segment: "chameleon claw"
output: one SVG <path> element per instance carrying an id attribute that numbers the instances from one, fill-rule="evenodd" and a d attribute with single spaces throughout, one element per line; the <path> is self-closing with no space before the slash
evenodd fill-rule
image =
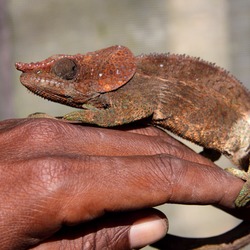
<path id="1" fill-rule="evenodd" d="M 64 115 L 62 119 L 64 120 L 73 121 L 82 121 L 82 115 L 81 113 L 83 112 L 74 111 L 76 112 L 71 112 L 65 115 Z"/>
<path id="2" fill-rule="evenodd" d="M 241 190 L 235 201 L 235 205 L 238 207 L 242 207 L 246 205 L 250 200 L 250 173 L 244 171 L 239 169 L 233 168 L 227 168 L 226 171 L 243 180 L 246 181 Z"/>
<path id="3" fill-rule="evenodd" d="M 242 207 L 246 205 L 250 200 L 250 180 L 246 182 L 243 186 L 243 187 L 240 192 L 236 200 L 235 201 L 235 205 L 238 207 Z"/>

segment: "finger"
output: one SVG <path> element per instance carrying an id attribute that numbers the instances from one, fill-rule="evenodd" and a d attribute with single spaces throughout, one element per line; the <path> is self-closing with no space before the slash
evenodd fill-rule
<path id="1" fill-rule="evenodd" d="M 112 159 L 105 157 L 91 157 L 83 164 L 84 172 L 81 168 L 71 168 L 66 172 L 67 188 L 64 192 L 61 198 L 64 201 L 70 199 L 71 203 L 63 206 L 60 210 L 62 212 L 61 216 L 69 223 L 75 223 L 81 220 L 88 220 L 94 217 L 98 217 L 107 212 L 109 212 L 155 206 L 167 202 L 194 204 L 218 204 L 230 208 L 234 208 L 234 200 L 242 186 L 242 181 L 227 173 L 219 168 L 212 168 L 199 164 L 170 157 L 167 155 L 162 155 L 151 157 L 132 157 L 128 158 L 120 157 L 113 157 Z M 79 202 L 83 197 L 88 197 L 83 201 Z M 83 162 L 84 158 L 79 161 Z"/>
<path id="2" fill-rule="evenodd" d="M 212 168 L 212 172 L 208 172 L 208 167 L 200 165 L 194 166 L 192 162 L 186 170 L 186 164 L 181 166 L 176 160 L 171 163 L 176 163 L 176 168 L 170 170 L 165 164 L 165 156 L 161 156 L 160 162 L 155 159 L 150 159 L 156 163 L 155 169 L 148 167 L 146 157 L 138 157 L 141 159 L 131 159 L 128 161 L 117 156 L 110 162 L 107 157 L 102 157 L 102 162 L 98 161 L 95 163 L 93 158 L 99 158 L 91 156 L 88 160 L 89 164 L 84 164 L 85 174 L 82 174 L 79 168 L 71 167 L 67 167 L 67 161 L 62 169 L 67 179 L 66 184 L 62 181 L 58 189 L 54 187 L 54 191 L 50 186 L 49 202 L 44 202 L 44 196 L 42 203 L 56 211 L 51 218 L 47 214 L 34 224 L 40 225 L 42 221 L 47 220 L 47 224 L 51 223 L 51 227 L 58 225 L 57 229 L 62 225 L 70 226 L 78 224 L 81 222 L 87 222 L 110 212 L 124 211 L 128 210 L 154 206 L 168 201 L 173 202 L 207 204 L 223 204 L 233 208 L 233 198 L 230 205 L 228 202 L 229 198 L 224 197 L 225 193 L 230 196 L 235 191 L 233 187 L 225 192 L 220 189 L 228 185 L 228 176 L 231 176 L 220 169 L 221 173 L 214 171 L 217 168 Z M 192 170 L 198 170 L 198 174 L 196 177 L 200 178 L 198 182 L 194 179 L 195 174 Z M 53 185 L 58 184 L 59 176 L 54 176 L 54 180 Z M 138 164 L 146 170 L 138 172 L 137 168 Z M 168 181 L 168 172 L 172 172 Z M 102 168 L 107 168 L 104 174 Z M 83 159 L 78 159 L 78 164 Z M 249 220 L 249 214 L 245 213 Z M 125 169 L 121 168 L 126 164 Z M 131 167 L 130 171 L 126 169 Z M 227 175 L 223 177 L 222 173 Z M 236 181 L 238 179 L 232 176 Z M 170 159 L 166 158 L 169 163 Z M 90 173 L 87 169 L 91 169 Z M 160 173 L 156 173 L 160 169 Z"/>
<path id="3" fill-rule="evenodd" d="M 56 213 L 51 214 L 49 221 L 51 224 L 51 228 L 56 225 L 60 226 L 62 223 L 66 225 L 73 225 L 84 221 L 88 221 L 101 216 L 108 212 L 113 212 L 150 207 L 169 202 L 195 204 L 218 204 L 226 207 L 233 208 L 233 202 L 241 187 L 242 183 L 239 179 L 232 176 L 219 168 L 212 168 L 199 164 L 185 161 L 164 155 L 159 156 L 129 157 L 101 157 L 91 156 L 75 159 L 57 159 L 55 165 L 47 164 L 46 159 L 36 164 L 37 183 L 40 179 L 39 187 L 40 191 L 36 193 L 36 199 L 40 200 L 37 205 L 39 207 L 46 206 L 52 208 Z M 48 213 L 41 220 L 48 219 Z"/>
<path id="4" fill-rule="evenodd" d="M 40 250 L 53 249 L 87 249 L 91 248 L 100 249 L 131 249 L 143 247 L 157 241 L 166 235 L 168 227 L 167 219 L 164 214 L 154 209 L 149 209 L 140 211 L 107 215 L 101 219 L 73 227 L 64 227 L 54 236 L 32 249 Z"/>
<path id="5" fill-rule="evenodd" d="M 197 162 L 211 166 L 215 166 L 210 161 L 200 156 L 165 133 L 157 129 L 153 128 L 141 129 L 151 134 L 156 134 L 157 136 L 147 136 L 147 135 L 115 130 L 81 126 L 62 122 L 50 119 L 28 119 L 21 120 L 0 138 L 2 143 L 7 146 L 1 149 L 1 157 L 11 157 L 23 159 L 29 157 L 41 157 L 51 155 L 61 155 L 65 154 L 80 155 L 94 155 L 117 156 L 145 155 L 166 154 L 174 155 L 177 157 L 191 161 Z M 15 148 L 15 150 L 9 150 L 10 147 Z M 31 151 L 30 148 L 37 149 Z"/>

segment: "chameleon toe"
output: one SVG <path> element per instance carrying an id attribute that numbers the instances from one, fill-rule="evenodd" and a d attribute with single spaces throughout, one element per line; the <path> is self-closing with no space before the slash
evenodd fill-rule
<path id="1" fill-rule="evenodd" d="M 235 201 L 235 205 L 238 207 L 242 207 L 246 205 L 250 200 L 250 178 L 243 186 L 243 187 L 240 192 L 236 200 Z"/>
<path id="2" fill-rule="evenodd" d="M 238 169 L 234 168 L 227 168 L 226 171 L 243 180 L 246 181 L 241 190 L 238 196 L 235 201 L 235 205 L 238 207 L 242 207 L 246 205 L 250 200 L 250 173 L 243 170 Z"/>

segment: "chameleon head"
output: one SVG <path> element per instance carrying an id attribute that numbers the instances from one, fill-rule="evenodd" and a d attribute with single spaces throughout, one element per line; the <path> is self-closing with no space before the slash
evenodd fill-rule
<path id="1" fill-rule="evenodd" d="M 114 90 L 120 87 L 129 81 L 135 73 L 136 69 L 136 59 L 130 50 L 122 46 L 113 46 L 108 48 L 88 53 L 84 55 L 79 54 L 73 55 L 55 55 L 39 62 L 33 63 L 25 63 L 19 62 L 15 65 L 17 69 L 23 72 L 20 78 L 21 83 L 32 92 L 49 100 L 80 108 L 84 104 L 90 99 L 101 93 Z"/>
<path id="2" fill-rule="evenodd" d="M 66 56 L 62 55 L 56 55 L 43 61 L 35 63 L 25 63 L 19 62 L 15 64 L 16 68 L 22 72 L 20 79 L 21 83 L 32 92 L 47 99 L 57 102 L 70 105 L 70 98 L 77 96 L 77 92 L 80 91 L 79 86 L 77 83 L 77 79 L 79 74 L 79 68 L 76 61 Z M 84 103 L 84 89 L 82 89 L 82 100 L 78 100 Z M 75 100 L 74 106 L 78 107 L 77 100 Z"/>

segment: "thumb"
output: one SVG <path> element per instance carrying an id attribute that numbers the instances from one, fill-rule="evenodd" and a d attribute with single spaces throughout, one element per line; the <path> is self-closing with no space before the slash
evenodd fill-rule
<path id="1" fill-rule="evenodd" d="M 145 210 L 122 213 L 116 213 L 108 214 L 98 219 L 73 227 L 64 227 L 55 235 L 38 246 L 32 249 L 37 250 L 60 249 L 115 249 L 127 249 L 140 248 L 153 243 L 157 241 L 166 235 L 168 228 L 168 221 L 164 214 L 154 208 Z"/>

